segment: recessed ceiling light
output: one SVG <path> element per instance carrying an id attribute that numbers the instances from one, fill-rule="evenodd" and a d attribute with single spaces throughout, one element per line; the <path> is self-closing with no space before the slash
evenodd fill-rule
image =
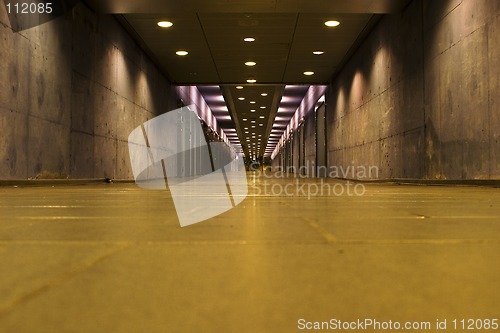
<path id="1" fill-rule="evenodd" d="M 247 118 L 244 118 L 241 120 L 246 121 L 247 121 Z"/>
<path id="2" fill-rule="evenodd" d="M 255 123 L 256 121 L 255 120 L 251 120 L 251 123 Z"/>
<path id="3" fill-rule="evenodd" d="M 188 55 L 188 52 L 183 50 L 180 50 L 175 53 L 179 56 L 184 56 Z"/>
<path id="4" fill-rule="evenodd" d="M 238 100 L 245 100 L 245 98 L 243 97 L 239 97 Z"/>
<path id="5" fill-rule="evenodd" d="M 256 126 L 254 125 L 252 125 L 251 128 L 256 128 Z"/>
<path id="6" fill-rule="evenodd" d="M 252 78 L 247 79 L 247 82 L 250 83 L 256 83 L 257 82 L 256 79 Z"/>
<path id="7" fill-rule="evenodd" d="M 164 28 L 168 28 L 174 25 L 173 24 L 173 23 L 169 21 L 161 21 L 157 23 L 158 26 Z"/>
<path id="8" fill-rule="evenodd" d="M 312 54 L 316 55 L 320 55 L 324 54 L 324 51 L 318 50 L 312 52 L 314 53 Z"/>
<path id="9" fill-rule="evenodd" d="M 264 97 L 268 95 L 267 93 L 261 93 L 261 96 L 265 96 Z"/>
<path id="10" fill-rule="evenodd" d="M 254 42 L 255 40 L 255 38 L 251 37 L 247 37 L 243 39 L 245 42 Z"/>
<path id="11" fill-rule="evenodd" d="M 256 62 L 250 61 L 244 63 L 246 64 L 244 65 L 249 66 L 255 66 L 256 64 Z"/>
<path id="12" fill-rule="evenodd" d="M 265 117 L 266 116 L 261 116 L 258 118 L 264 119 Z"/>
<path id="13" fill-rule="evenodd" d="M 259 108 L 264 109 L 266 108 L 266 106 L 262 106 Z"/>
<path id="14" fill-rule="evenodd" d="M 256 104 L 256 102 L 254 101 L 250 101 L 250 104 Z"/>
<path id="15" fill-rule="evenodd" d="M 312 71 L 305 71 L 303 74 L 307 76 L 315 75 L 314 74 L 314 72 Z"/>
<path id="16" fill-rule="evenodd" d="M 256 112 L 256 110 L 254 109 L 249 110 L 252 112 Z"/>
<path id="17" fill-rule="evenodd" d="M 236 86 L 236 89 L 242 89 L 245 87 L 241 86 Z"/>
<path id="18" fill-rule="evenodd" d="M 328 20 L 330 21 L 326 21 L 324 24 L 329 27 L 335 27 L 340 25 L 340 22 L 335 20 Z"/>

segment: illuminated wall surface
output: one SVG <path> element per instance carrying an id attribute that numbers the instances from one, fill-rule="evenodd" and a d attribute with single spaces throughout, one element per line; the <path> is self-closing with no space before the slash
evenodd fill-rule
<path id="1" fill-rule="evenodd" d="M 335 79 L 326 96 L 327 148 L 328 165 L 346 168 L 353 165 L 379 166 L 379 178 L 479 179 L 500 178 L 500 94 L 500 19 L 498 15 L 500 2 L 484 0 L 465 0 L 461 1 L 413 1 L 401 15 L 385 16 L 374 29 Z M 297 141 L 304 136 L 297 132 L 294 139 L 285 146 L 273 162 L 273 166 L 280 166 L 280 158 L 296 166 Z M 310 123 L 316 121 L 313 113 L 305 121 L 305 154 L 311 157 L 315 142 Z"/>
<path id="2" fill-rule="evenodd" d="M 378 165 L 381 178 L 438 178 L 453 179 L 500 178 L 499 110 L 500 32 L 499 1 L 480 0 L 446 1 L 417 1 L 411 2 L 402 14 L 385 16 L 373 30 L 334 80 L 326 95 L 327 151 L 328 165 Z M 44 175 L 78 178 L 110 177 L 131 179 L 132 175 L 127 146 L 127 136 L 135 128 L 146 121 L 177 107 L 174 89 L 136 44 L 112 17 L 94 14 L 80 3 L 68 13 L 39 26 L 15 32 L 11 29 L 5 5 L 0 6 L 0 130 L 2 134 L 0 149 L 0 179 L 22 179 Z M 305 144 L 313 145 L 311 128 L 307 127 Z M 309 160 L 313 157 L 312 148 L 308 147 Z"/>
<path id="3" fill-rule="evenodd" d="M 386 16 L 375 29 L 336 79 L 328 96 L 327 113 L 329 163 L 333 165 L 379 165 L 379 178 L 479 179 L 500 178 L 500 53 L 500 1 L 476 0 L 464 0 L 458 7 L 459 1 L 413 1 L 402 15 Z"/>
<path id="4" fill-rule="evenodd" d="M 170 84 L 112 16 L 96 15 L 80 3 L 68 13 L 46 23 L 17 32 L 11 30 L 5 6 L 0 4 L 0 129 L 3 141 L 0 147 L 0 179 L 25 179 L 29 177 L 112 178 L 133 179 L 128 150 L 128 136 L 135 127 L 154 117 L 177 107 L 177 100 Z"/>

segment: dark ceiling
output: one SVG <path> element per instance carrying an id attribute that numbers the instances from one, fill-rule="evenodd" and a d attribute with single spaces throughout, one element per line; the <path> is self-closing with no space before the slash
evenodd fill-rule
<path id="1" fill-rule="evenodd" d="M 371 28 L 381 14 L 399 13 L 409 0 L 186 0 L 182 1 L 148 0 L 86 0 L 96 12 L 115 14 L 136 40 L 155 61 L 172 83 L 179 85 L 196 85 L 217 118 L 220 126 L 233 144 L 242 144 L 246 156 L 268 156 L 274 147 L 276 138 L 282 132 L 310 85 L 328 83 L 348 54 Z M 294 100 L 293 105 L 287 105 L 288 111 L 276 116 L 278 108 L 284 109 L 286 100 Z M 163 20 L 173 22 L 173 27 L 161 28 L 156 24 Z M 336 27 L 326 27 L 324 21 L 337 20 L 341 24 Z M 187 56 L 175 55 L 178 50 L 189 51 Z M 244 42 L 245 37 L 255 37 L 255 42 Z M 257 83 L 247 84 L 248 78 L 254 78 Z M 285 92 L 297 98 L 283 98 Z M 245 66 L 248 61 L 256 62 L 255 66 Z M 312 53 L 318 50 L 324 51 L 320 56 Z M 313 71 L 313 75 L 304 75 L 304 71 Z M 238 84 L 244 89 L 235 89 Z"/>

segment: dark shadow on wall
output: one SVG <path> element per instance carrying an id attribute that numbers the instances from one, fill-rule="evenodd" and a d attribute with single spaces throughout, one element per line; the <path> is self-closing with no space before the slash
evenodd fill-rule
<path id="1" fill-rule="evenodd" d="M 495 49 L 500 20 L 495 20 L 500 11 L 500 7 L 497 1 L 445 0 L 447 1 L 424 1 L 422 10 L 423 16 L 424 56 L 424 77 L 425 81 L 424 96 L 426 130 L 425 141 L 426 175 L 428 179 L 494 179 L 496 162 L 494 132 L 498 117 L 498 113 L 491 101 L 491 95 L 498 93 L 498 86 L 492 85 L 491 75 L 497 72 L 500 64 L 492 61 L 492 55 L 498 52 L 498 43 Z"/>
<path id="2" fill-rule="evenodd" d="M 401 14 L 387 15 L 381 20 L 335 79 L 327 101 L 329 133 L 329 165 L 344 166 L 355 165 L 378 166 L 381 172 L 379 176 L 387 178 L 420 178 L 424 175 L 423 152 L 423 131 L 424 125 L 422 57 L 422 33 L 421 1 L 413 1 Z"/>
<path id="3" fill-rule="evenodd" d="M 10 0 L 4 0 L 5 8 L 9 18 L 11 28 L 14 32 L 18 32 L 35 27 L 50 21 L 72 10 L 80 1 L 78 0 L 73 0 L 29 1 L 22 2 Z"/>

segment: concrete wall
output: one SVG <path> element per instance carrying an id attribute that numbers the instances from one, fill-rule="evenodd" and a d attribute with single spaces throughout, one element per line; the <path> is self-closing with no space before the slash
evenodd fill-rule
<path id="1" fill-rule="evenodd" d="M 127 145 L 128 133 L 141 123 L 177 106 L 175 92 L 169 83 L 113 17 L 94 14 L 82 4 L 77 5 L 72 12 L 40 26 L 17 33 L 12 31 L 3 4 L 0 0 L 0 129 L 2 140 L 0 146 L 0 179 L 24 179 L 36 176 L 82 178 L 100 178 L 105 177 L 125 179 L 132 178 Z"/>
<path id="2" fill-rule="evenodd" d="M 336 78 L 327 96 L 328 146 L 329 166 L 377 166 L 379 170 L 378 178 L 480 179 L 500 179 L 500 35 L 500 2 L 487 0 L 446 0 L 434 1 L 414 0 L 401 15 L 386 15 L 375 28 Z"/>
<path id="3" fill-rule="evenodd" d="M 304 162 L 306 170 L 306 175 L 315 175 L 314 168 L 316 164 L 316 113 L 313 111 L 307 114 L 305 118 L 304 127 Z"/>

